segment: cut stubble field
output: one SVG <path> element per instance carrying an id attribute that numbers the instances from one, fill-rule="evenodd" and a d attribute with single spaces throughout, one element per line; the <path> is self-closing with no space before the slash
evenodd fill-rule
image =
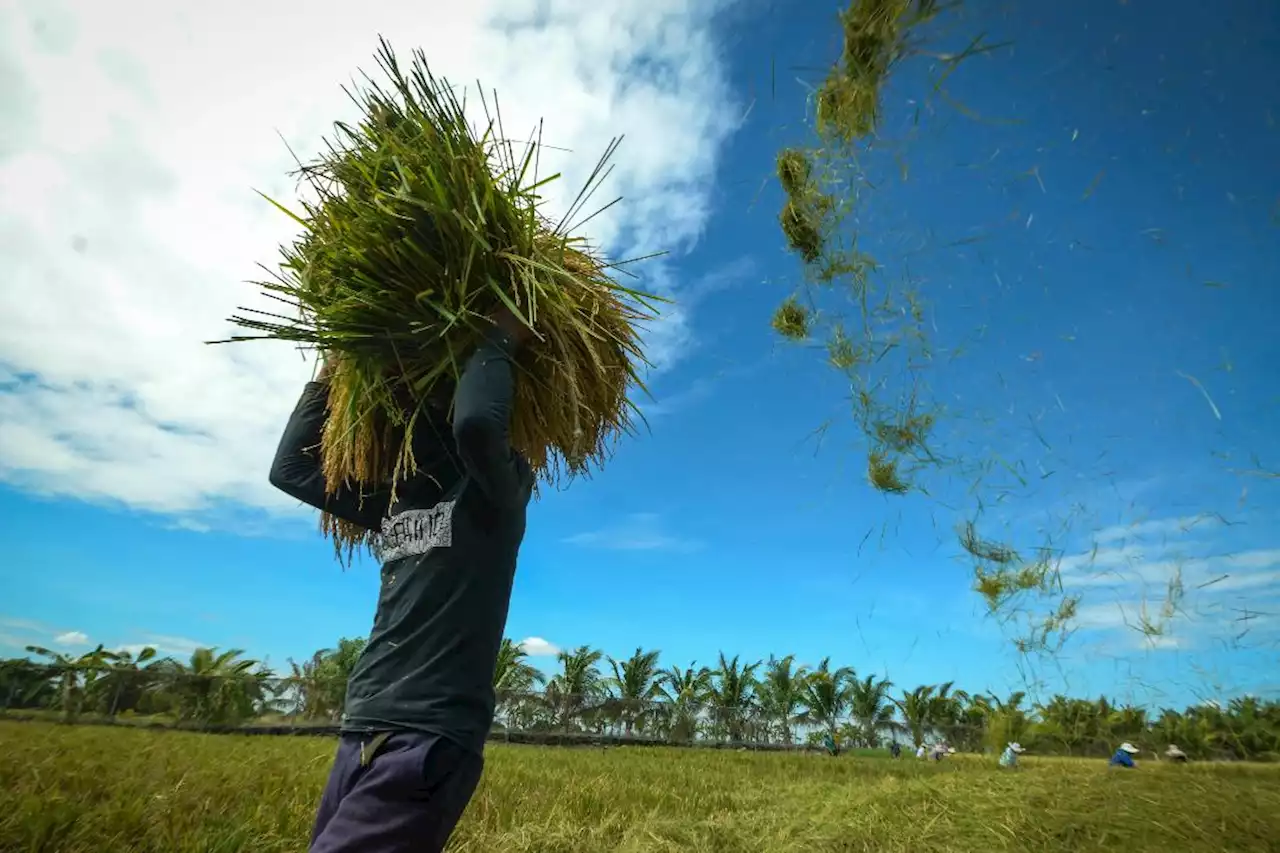
<path id="1" fill-rule="evenodd" d="M 487 751 L 485 777 L 450 846 L 453 851 L 535 851 L 545 853 L 684 851 L 1023 851 L 1280 851 L 1280 768 L 1265 765 L 1144 763 L 1137 771 L 1110 771 L 1100 760 L 1027 758 L 1017 772 L 1001 771 L 992 759 L 958 755 L 938 764 L 907 758 L 781 754 L 666 748 L 561 748 L 492 744 Z M 330 738 L 213 735 L 0 721 L 0 849 L 9 853 L 197 853 L 305 851 L 311 820 L 336 743 Z"/>

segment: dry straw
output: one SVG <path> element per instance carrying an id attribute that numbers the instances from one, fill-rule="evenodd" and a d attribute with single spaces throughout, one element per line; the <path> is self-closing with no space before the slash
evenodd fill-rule
<path id="1" fill-rule="evenodd" d="M 899 468 L 904 457 L 932 458 L 926 446 L 934 418 L 909 412 L 887 417 L 876 397 L 883 383 L 871 379 L 871 368 L 899 343 L 883 336 L 885 319 L 897 326 L 905 313 L 920 324 L 918 313 L 873 297 L 872 275 L 878 270 L 875 261 L 856 249 L 856 236 L 843 241 L 841 230 L 856 202 L 862 181 L 856 149 L 874 140 L 880 116 L 881 91 L 894 65 L 916 49 L 911 33 L 942 11 L 936 0 L 853 0 L 839 15 L 842 51 L 815 94 L 814 113 L 817 147 L 783 149 L 776 158 L 776 173 L 786 197 L 778 220 L 789 247 L 802 260 L 809 283 L 824 287 L 843 281 L 862 312 L 860 339 L 851 339 L 844 323 L 823 324 L 812 291 L 803 303 L 793 295 L 778 308 L 771 324 L 781 336 L 793 342 L 810 342 L 820 324 L 831 326 L 826 344 L 829 364 L 849 377 L 856 389 L 857 413 L 870 441 L 867 472 L 869 482 L 882 493 L 903 494 L 911 489 Z"/>
<path id="2" fill-rule="evenodd" d="M 363 113 L 357 125 L 338 123 L 320 158 L 298 169 L 315 194 L 298 215 L 268 198 L 302 227 L 303 234 L 283 250 L 280 270 L 260 285 L 265 295 L 288 306 L 289 315 L 244 308 L 230 322 L 257 333 L 229 340 L 278 339 L 317 349 L 333 366 L 321 452 L 328 491 L 395 486 L 416 468 L 409 436 L 431 397 L 452 386 L 495 310 L 504 306 L 536 333 L 517 361 L 518 379 L 511 440 L 544 483 L 586 472 L 606 459 L 617 436 L 632 430 L 639 412 L 628 396 L 646 364 L 637 327 L 656 318 L 659 298 L 620 285 L 612 275 L 620 265 L 607 263 L 582 240 L 569 234 L 591 216 L 574 221 L 606 172 L 617 142 L 612 143 L 565 217 L 554 223 L 543 214 L 540 190 L 557 177 L 538 178 L 540 136 L 529 139 L 520 155 L 504 137 L 496 104 L 483 103 L 488 124 L 476 130 L 467 119 L 464 105 L 445 81 L 433 76 L 419 50 L 406 74 L 384 39 L 377 58 L 389 88 L 367 77 L 364 89 L 348 93 Z M 322 525 L 340 551 L 369 541 L 366 531 L 325 515 Z"/>

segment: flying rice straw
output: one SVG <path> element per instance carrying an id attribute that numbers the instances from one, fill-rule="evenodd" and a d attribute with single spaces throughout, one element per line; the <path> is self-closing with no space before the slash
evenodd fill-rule
<path id="1" fill-rule="evenodd" d="M 603 464 L 619 434 L 633 431 L 638 410 L 627 394 L 632 385 L 647 393 L 639 373 L 647 365 L 636 326 L 657 318 L 658 297 L 619 285 L 609 274 L 621 264 L 608 264 L 579 237 L 569 236 L 571 224 L 604 176 L 617 142 L 612 143 L 564 218 L 553 223 L 542 214 L 539 190 L 557 177 L 537 178 L 540 138 L 531 139 L 520 158 L 501 136 L 501 117 L 485 103 L 487 125 L 477 134 L 448 83 L 432 75 L 420 50 L 405 75 L 384 38 L 376 59 L 390 84 L 390 94 L 366 75 L 367 89 L 349 94 L 363 114 L 357 126 L 335 122 L 335 137 L 317 160 L 298 169 L 319 199 L 302 202 L 302 215 L 266 199 L 305 229 L 291 246 L 281 247 L 282 262 L 272 281 L 256 282 L 268 297 L 287 304 L 295 317 L 242 307 L 230 322 L 260 334 L 234 336 L 223 342 L 266 339 L 285 340 L 318 350 L 333 365 L 321 454 L 327 491 L 394 488 L 416 469 L 409 437 L 434 390 L 451 387 L 490 322 L 486 319 L 503 305 L 534 331 L 534 339 L 521 353 L 510 440 L 542 481 L 554 483 Z M 322 529 L 349 558 L 357 544 L 371 544 L 373 533 L 323 513 Z"/>

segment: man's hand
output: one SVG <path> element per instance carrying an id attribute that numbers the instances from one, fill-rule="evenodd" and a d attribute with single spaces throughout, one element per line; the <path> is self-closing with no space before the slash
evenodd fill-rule
<path id="1" fill-rule="evenodd" d="M 533 336 L 533 331 L 526 325 L 508 308 L 504 305 L 498 309 L 490 316 L 490 320 L 519 346 L 526 344 Z"/>

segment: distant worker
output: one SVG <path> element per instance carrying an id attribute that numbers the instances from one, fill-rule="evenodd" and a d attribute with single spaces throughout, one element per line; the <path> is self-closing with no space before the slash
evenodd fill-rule
<path id="1" fill-rule="evenodd" d="M 1138 754 L 1139 751 L 1134 745 L 1124 741 L 1110 760 L 1109 765 L 1113 767 L 1135 768 L 1136 766 L 1132 756 Z"/>
<path id="2" fill-rule="evenodd" d="M 999 763 L 1001 767 L 1010 768 L 1017 768 L 1018 756 L 1026 750 L 1017 742 L 1010 742 L 999 758 Z"/>
<path id="3" fill-rule="evenodd" d="M 1165 756 L 1176 763 L 1184 763 L 1188 762 L 1188 756 L 1178 746 L 1170 744 L 1165 751 Z"/>
<path id="4" fill-rule="evenodd" d="M 901 746 L 896 740 L 891 743 L 889 750 L 892 758 L 896 760 L 900 758 L 901 752 Z"/>
<path id="5" fill-rule="evenodd" d="M 926 748 L 924 744 L 920 744 L 916 751 L 916 757 L 919 759 L 924 759 L 926 756 Z"/>

